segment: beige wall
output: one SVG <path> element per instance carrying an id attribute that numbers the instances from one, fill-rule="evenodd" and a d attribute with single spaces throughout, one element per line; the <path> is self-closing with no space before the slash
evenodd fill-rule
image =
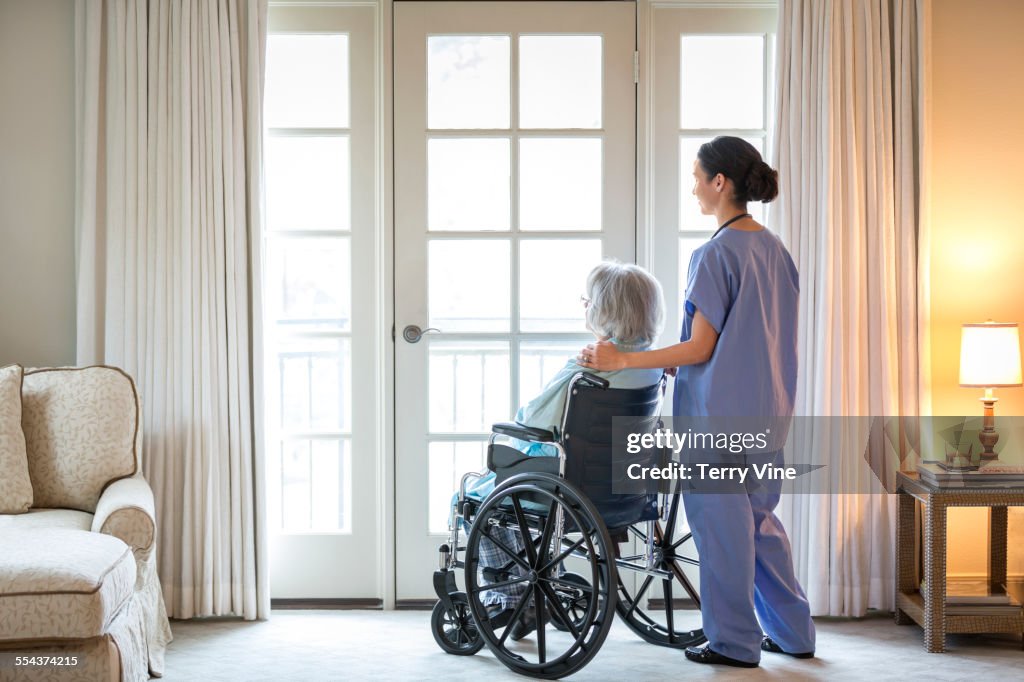
<path id="1" fill-rule="evenodd" d="M 0 365 L 16 362 L 26 365 L 73 364 L 75 344 L 74 213 L 74 2 L 70 0 L 0 0 Z"/>
<path id="2" fill-rule="evenodd" d="M 1024 41 L 1019 33 L 1024 25 L 1024 3 L 1019 0 L 932 0 L 931 144 L 932 214 L 931 287 L 933 402 L 934 414 L 962 415 L 980 413 L 979 390 L 958 387 L 959 337 L 961 323 L 991 320 L 1024 322 L 1024 82 Z M 983 510 L 958 510 L 951 516 L 949 572 L 977 575 L 985 571 L 987 515 Z M 1017 509 L 1011 518 L 1011 564 L 1011 571 L 1024 574 L 1024 513 Z M 997 415 L 1024 415 L 1024 388 L 997 390 Z M 1024 443 L 1019 444 L 1014 461 L 1024 464 Z"/>

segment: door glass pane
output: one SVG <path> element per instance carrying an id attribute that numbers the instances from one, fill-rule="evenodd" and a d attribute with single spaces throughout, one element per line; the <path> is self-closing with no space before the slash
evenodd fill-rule
<path id="1" fill-rule="evenodd" d="M 428 298 L 430 326 L 445 332 L 508 332 L 510 327 L 510 243 L 506 240 L 460 240 L 431 240 L 428 247 Z"/>
<path id="2" fill-rule="evenodd" d="M 281 444 L 281 529 L 285 531 L 304 531 L 310 528 L 310 480 L 311 476 L 310 465 L 310 440 L 289 440 Z"/>
<path id="3" fill-rule="evenodd" d="M 281 238 L 268 239 L 267 302 L 270 318 L 276 320 L 278 329 L 283 331 L 322 330 L 330 329 L 342 331 L 351 329 L 350 240 L 346 237 L 302 238 Z"/>
<path id="4" fill-rule="evenodd" d="M 519 44 L 520 128 L 559 128 L 596 129 L 602 126 L 602 36 L 549 36 L 522 36 Z"/>
<path id="5" fill-rule="evenodd" d="M 474 138 L 448 139 L 435 138 L 428 141 L 428 227 L 434 231 L 455 230 L 506 231 L 510 226 L 510 140 L 506 138 Z"/>
<path id="6" fill-rule="evenodd" d="M 275 136 L 266 137 L 266 179 L 268 226 L 269 230 L 351 230 L 350 159 L 349 140 L 347 136 L 329 137 Z"/>
<path id="7" fill-rule="evenodd" d="M 427 75 L 428 127 L 432 129 L 508 129 L 510 120 L 510 38 L 506 36 L 458 36 L 447 35 L 427 37 Z"/>
<path id="8" fill-rule="evenodd" d="M 694 182 L 693 167 L 699 147 L 704 143 L 710 141 L 712 137 L 697 137 L 681 136 L 679 143 L 680 176 L 679 198 L 680 208 L 679 229 L 685 231 L 702 231 L 715 230 L 718 226 L 714 216 L 701 214 L 699 204 L 693 193 Z M 754 219 L 763 222 L 765 207 L 761 202 L 749 202 L 747 209 Z M 743 137 L 764 155 L 764 139 L 759 137 Z"/>
<path id="9" fill-rule="evenodd" d="M 683 35 L 681 39 L 680 60 L 680 127 L 686 129 L 714 128 L 719 129 L 760 129 L 764 127 L 764 37 L 757 35 L 729 36 L 705 36 Z"/>
<path id="10" fill-rule="evenodd" d="M 316 439 L 311 442 L 311 507 L 310 530 L 325 532 L 350 532 L 351 505 L 351 497 L 348 493 L 351 471 L 349 453 L 349 442 L 345 439 Z"/>
<path id="11" fill-rule="evenodd" d="M 540 393 L 544 386 L 570 361 L 575 359 L 579 351 L 587 344 L 593 342 L 593 336 L 582 335 L 573 340 L 551 340 L 523 341 L 520 346 L 519 399 L 521 405 L 526 404 Z"/>
<path id="12" fill-rule="evenodd" d="M 351 532 L 350 523 L 351 513 L 349 489 L 351 470 L 347 439 L 288 439 L 281 444 L 280 483 L 281 487 L 280 530 L 287 532 Z"/>
<path id="13" fill-rule="evenodd" d="M 485 455 L 486 443 L 477 441 L 465 442 L 437 441 L 429 443 L 428 458 L 429 479 L 428 510 L 428 528 L 431 533 L 447 533 L 452 495 L 458 490 L 463 474 L 473 471 L 481 471 L 485 466 Z"/>
<path id="14" fill-rule="evenodd" d="M 548 240 L 531 239 L 520 242 L 520 329 L 528 332 L 585 331 L 584 310 L 580 298 L 585 291 L 587 273 L 601 261 L 601 241 L 597 239 Z"/>
<path id="15" fill-rule="evenodd" d="M 278 374 L 280 378 L 280 390 L 281 428 L 287 432 L 333 431 L 351 431 L 351 343 L 349 338 L 300 338 L 277 342 Z"/>
<path id="16" fill-rule="evenodd" d="M 520 228 L 524 230 L 600 230 L 602 226 L 602 140 L 598 138 L 531 138 L 520 140 Z"/>
<path id="17" fill-rule="evenodd" d="M 267 37 L 264 122 L 267 127 L 309 127 L 314 128 L 349 127 L 349 40 L 347 35 L 273 34 Z"/>
<path id="18" fill-rule="evenodd" d="M 490 433 L 492 423 L 508 420 L 511 415 L 510 404 L 510 360 L 508 341 L 463 341 L 431 339 L 429 351 L 429 427 L 431 432 L 453 432 Z"/>

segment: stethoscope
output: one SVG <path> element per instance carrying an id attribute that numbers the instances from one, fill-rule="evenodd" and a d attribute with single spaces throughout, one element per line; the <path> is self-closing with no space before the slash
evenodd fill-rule
<path id="1" fill-rule="evenodd" d="M 748 213 L 743 213 L 738 215 L 737 215 L 727 221 L 720 226 L 709 239 L 709 241 L 714 239 L 720 233 L 730 225 L 735 222 L 743 218 L 748 217 L 752 217 L 752 215 Z"/>

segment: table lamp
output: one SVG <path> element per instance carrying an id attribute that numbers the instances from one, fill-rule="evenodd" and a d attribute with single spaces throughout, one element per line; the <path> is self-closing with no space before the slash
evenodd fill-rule
<path id="1" fill-rule="evenodd" d="M 992 449 L 1000 437 L 994 427 L 994 406 L 997 401 L 993 394 L 993 389 L 1001 387 L 1018 387 L 1022 385 L 1022 377 L 1019 332 L 1017 323 L 998 323 L 990 321 L 983 323 L 962 324 L 959 384 L 963 387 L 980 387 L 985 389 L 984 396 L 978 399 L 984 404 L 983 428 L 978 438 L 984 448 L 980 456 L 982 465 L 999 457 Z"/>

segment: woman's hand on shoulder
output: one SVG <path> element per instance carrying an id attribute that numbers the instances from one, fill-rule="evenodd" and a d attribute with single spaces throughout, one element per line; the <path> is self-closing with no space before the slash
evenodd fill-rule
<path id="1" fill-rule="evenodd" d="M 581 351 L 577 358 L 578 364 L 587 368 L 599 371 L 614 371 L 624 369 L 626 365 L 626 354 L 618 350 L 616 346 L 610 341 L 600 341 L 588 345 Z"/>

